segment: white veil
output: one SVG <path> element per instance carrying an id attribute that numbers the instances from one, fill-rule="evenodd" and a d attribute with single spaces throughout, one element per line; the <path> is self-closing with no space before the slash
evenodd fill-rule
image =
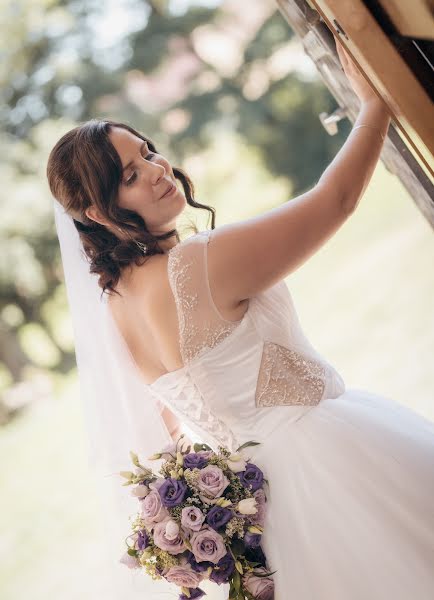
<path id="1" fill-rule="evenodd" d="M 132 570 L 118 561 L 126 549 L 124 541 L 131 531 L 129 516 L 136 514 L 138 507 L 137 498 L 131 496 L 129 487 L 121 486 L 124 481 L 119 475 L 120 470 L 134 470 L 129 453 L 130 449 L 138 454 L 142 463 L 154 469 L 159 464 L 148 460 L 149 456 L 173 442 L 161 415 L 162 407 L 148 392 L 129 356 L 110 317 L 106 300 L 101 295 L 96 276 L 91 274 L 78 234 L 72 219 L 58 202 L 54 201 L 56 227 L 59 240 L 68 298 L 73 323 L 75 347 L 80 386 L 80 394 L 87 428 L 90 464 L 100 497 L 103 514 L 107 565 L 102 569 L 101 578 L 109 579 L 109 589 L 114 592 L 110 599 L 145 600 L 176 600 L 179 595 L 179 588 L 163 580 L 156 581 L 140 570 Z"/>

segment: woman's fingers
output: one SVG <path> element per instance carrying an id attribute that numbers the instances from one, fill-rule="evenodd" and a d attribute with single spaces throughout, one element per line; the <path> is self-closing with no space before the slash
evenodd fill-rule
<path id="1" fill-rule="evenodd" d="M 336 40 L 336 47 L 339 58 L 343 66 L 348 64 L 348 56 L 341 44 L 341 43 Z"/>

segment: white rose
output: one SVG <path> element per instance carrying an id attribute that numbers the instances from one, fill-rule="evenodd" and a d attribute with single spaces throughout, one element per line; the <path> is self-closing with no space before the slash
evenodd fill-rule
<path id="1" fill-rule="evenodd" d="M 246 462 L 243 458 L 240 453 L 235 453 L 237 454 L 231 454 L 227 459 L 227 463 L 228 467 L 231 471 L 236 473 L 239 472 L 244 471 L 246 467 Z"/>
<path id="2" fill-rule="evenodd" d="M 257 503 L 256 498 L 252 497 L 253 498 L 249 498 L 241 500 L 238 504 L 237 509 L 239 513 L 246 515 L 251 515 L 256 514 L 257 511 L 256 504 Z"/>
<path id="3" fill-rule="evenodd" d="M 148 495 L 150 490 L 149 489 L 146 485 L 140 484 L 135 487 L 131 489 L 131 495 L 139 498 L 143 498 L 147 496 Z"/>
<path id="4" fill-rule="evenodd" d="M 170 541 L 174 540 L 178 537 L 179 533 L 179 525 L 172 519 L 167 522 L 165 530 L 165 535 L 166 539 Z"/>

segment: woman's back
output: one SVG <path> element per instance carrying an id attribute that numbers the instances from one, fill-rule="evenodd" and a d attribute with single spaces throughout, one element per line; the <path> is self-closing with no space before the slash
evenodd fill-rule
<path id="1" fill-rule="evenodd" d="M 113 294 L 108 301 L 111 314 L 132 358 L 137 366 L 145 383 L 150 384 L 164 374 L 181 368 L 183 364 L 180 347 L 178 314 L 174 295 L 169 281 L 168 268 L 169 253 L 173 248 L 163 255 L 155 255 L 140 266 L 135 265 L 124 271 L 116 289 L 121 295 Z M 248 300 L 242 301 L 235 306 L 230 306 L 224 288 L 217 289 L 210 280 L 209 284 L 214 301 L 220 313 L 229 321 L 240 321 L 247 308 Z"/>

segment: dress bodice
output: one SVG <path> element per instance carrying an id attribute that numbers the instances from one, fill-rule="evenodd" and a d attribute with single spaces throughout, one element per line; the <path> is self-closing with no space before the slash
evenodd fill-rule
<path id="1" fill-rule="evenodd" d="M 209 286 L 207 263 L 207 248 L 213 232 L 206 230 L 196 234 L 172 248 L 168 257 L 168 277 L 177 308 L 180 349 L 184 367 L 163 375 L 147 387 L 156 400 L 168 406 L 170 410 L 204 441 L 216 448 L 219 443 L 234 449 L 251 438 L 260 442 L 268 437 L 280 423 L 295 420 L 326 398 L 335 398 L 345 391 L 345 384 L 339 373 L 311 344 L 303 332 L 286 282 L 282 280 L 249 300 L 248 308 L 241 320 L 229 321 L 222 316 L 214 303 Z"/>

